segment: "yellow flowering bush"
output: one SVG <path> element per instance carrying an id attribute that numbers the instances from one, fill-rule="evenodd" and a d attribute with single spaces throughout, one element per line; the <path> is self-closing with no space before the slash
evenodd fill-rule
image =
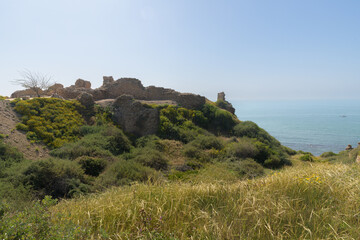
<path id="1" fill-rule="evenodd" d="M 62 146 L 64 143 L 74 141 L 79 139 L 79 127 L 85 123 L 78 111 L 82 106 L 79 102 L 75 101 L 64 100 L 53 98 L 35 98 L 30 100 L 21 100 L 16 102 L 14 109 L 22 115 L 21 122 L 17 125 L 17 129 L 27 132 L 28 139 L 36 141 L 41 140 L 50 147 L 55 148 Z"/>

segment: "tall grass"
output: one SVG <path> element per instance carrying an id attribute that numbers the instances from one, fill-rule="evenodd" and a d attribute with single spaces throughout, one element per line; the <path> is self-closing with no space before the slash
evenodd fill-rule
<path id="1" fill-rule="evenodd" d="M 107 238 L 116 239 L 360 239 L 360 167 L 356 165 L 303 163 L 294 167 L 288 168 L 269 176 L 253 180 L 230 182 L 205 181 L 197 184 L 187 183 L 139 184 L 121 188 L 113 188 L 104 193 L 61 202 L 52 208 L 54 224 L 59 224 L 70 220 L 89 230 L 91 237 L 97 239 Z"/>

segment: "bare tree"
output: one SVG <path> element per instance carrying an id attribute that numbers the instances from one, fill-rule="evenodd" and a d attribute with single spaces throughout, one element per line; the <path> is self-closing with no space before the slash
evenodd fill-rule
<path id="1" fill-rule="evenodd" d="M 41 74 L 36 72 L 32 72 L 28 70 L 24 70 L 19 72 L 22 78 L 14 80 L 13 83 L 21 86 L 27 89 L 29 89 L 33 90 L 35 94 L 39 97 L 41 96 L 41 92 L 48 89 L 52 84 L 51 79 L 52 79 L 50 76 Z"/>

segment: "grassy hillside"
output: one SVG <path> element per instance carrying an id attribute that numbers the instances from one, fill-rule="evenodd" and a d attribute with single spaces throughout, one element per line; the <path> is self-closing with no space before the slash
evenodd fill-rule
<path id="1" fill-rule="evenodd" d="M 100 194 L 93 194 L 70 200 L 62 200 L 58 204 L 49 198 L 44 200 L 18 215 L 4 213 L 0 230 L 4 237 L 4 232 L 13 234 L 21 232 L 25 236 L 31 236 L 35 239 L 56 239 L 60 236 L 68 236 L 68 239 L 223 239 L 360 239 L 358 210 L 360 206 L 360 169 L 359 165 L 298 162 L 294 167 L 275 171 L 264 177 L 251 180 L 236 180 L 236 176 L 229 176 L 221 165 L 212 165 L 202 170 L 197 177 L 186 182 L 170 182 L 140 183 L 125 187 L 112 188 Z"/>
<path id="2" fill-rule="evenodd" d="M 360 166 L 338 164 L 334 165 L 324 164 L 302 164 L 259 179 L 244 181 L 217 181 L 210 176 L 202 183 L 137 184 L 130 187 L 112 189 L 100 195 L 93 195 L 69 201 L 64 201 L 51 209 L 54 215 L 60 214 L 61 218 L 53 218 L 57 224 L 71 220 L 88 230 L 91 236 L 133 239 L 139 238 L 152 239 L 230 239 L 238 238 L 245 239 L 360 239 L 358 210 L 360 206 Z M 213 171 L 222 170 L 214 168 Z"/>
<path id="3" fill-rule="evenodd" d="M 0 239 L 235 239 L 327 239 L 331 238 L 356 239 L 360 237 L 357 215 L 359 200 L 359 167 L 354 163 L 360 149 L 338 153 L 325 153 L 317 158 L 310 153 L 296 152 L 284 146 L 253 122 L 238 120 L 235 115 L 209 102 L 200 110 L 192 110 L 174 106 L 148 106 L 160 110 L 159 132 L 155 135 L 136 137 L 125 133 L 113 123 L 111 110 L 98 107 L 86 109 L 75 101 L 36 98 L 36 99 L 14 102 L 15 108 L 22 116 L 18 129 L 25 132 L 31 141 L 42 141 L 52 148 L 51 158 L 34 161 L 27 160 L 18 150 L 0 141 Z"/>

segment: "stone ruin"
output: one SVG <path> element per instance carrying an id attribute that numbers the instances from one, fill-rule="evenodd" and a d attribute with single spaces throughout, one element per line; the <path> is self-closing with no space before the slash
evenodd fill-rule
<path id="1" fill-rule="evenodd" d="M 159 110 L 145 107 L 143 103 L 159 103 L 174 104 L 191 109 L 201 109 L 207 99 L 203 96 L 187 93 L 181 93 L 171 89 L 153 86 L 145 87 L 142 85 L 141 81 L 135 78 L 121 78 L 115 81 L 112 76 L 103 76 L 103 86 L 92 90 L 90 82 L 82 79 L 76 80 L 75 84 L 68 87 L 58 84 L 51 86 L 47 91 L 43 91 L 42 95 L 66 99 L 78 99 L 87 109 L 92 108 L 95 102 L 103 106 L 108 106 L 112 108 L 114 112 L 114 121 L 120 125 L 125 132 L 140 136 L 157 133 L 159 123 Z M 10 96 L 13 98 L 36 97 L 32 91 L 28 89 L 27 90 L 17 91 Z"/>
<path id="2" fill-rule="evenodd" d="M 219 94 L 218 92 L 217 101 L 225 101 L 223 102 L 227 101 L 225 99 L 225 93 L 224 92 L 220 92 Z"/>
<path id="3" fill-rule="evenodd" d="M 219 94 L 218 92 L 217 101 L 217 105 L 221 108 L 226 110 L 232 113 L 233 114 L 235 114 L 235 109 L 230 102 L 226 101 L 225 97 L 225 93 L 224 92 L 220 92 Z"/>
<path id="4" fill-rule="evenodd" d="M 65 99 L 76 99 L 81 93 L 85 92 L 91 94 L 95 102 L 104 99 L 115 99 L 123 94 L 130 95 L 135 99 L 145 101 L 162 101 L 169 100 L 175 102 L 180 106 L 191 109 L 200 109 L 205 103 L 205 97 L 198 95 L 187 93 L 181 93 L 171 89 L 153 86 L 145 87 L 142 84 L 140 80 L 133 78 L 121 78 L 116 81 L 111 77 L 103 76 L 103 85 L 96 89 L 92 89 L 89 81 L 78 79 L 74 85 L 65 88 L 60 84 L 56 84 L 50 87 L 48 91 L 45 91 L 41 94 L 50 96 L 55 93 L 64 98 Z M 27 96 L 30 97 L 34 97 L 33 93 L 29 90 L 15 91 L 11 96 L 13 98 L 19 98 Z"/>

